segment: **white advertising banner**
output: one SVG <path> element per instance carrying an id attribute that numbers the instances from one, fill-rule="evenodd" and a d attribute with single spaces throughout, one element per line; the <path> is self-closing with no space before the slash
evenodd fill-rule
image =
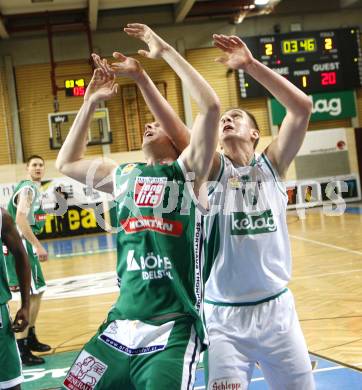
<path id="1" fill-rule="evenodd" d="M 298 152 L 298 156 L 301 156 L 315 154 L 321 154 L 338 152 L 347 151 L 348 149 L 346 133 L 347 128 L 337 128 L 335 129 L 328 129 L 324 130 L 308 131 L 302 146 Z"/>
<path id="2" fill-rule="evenodd" d="M 60 187 L 62 192 L 66 196 L 68 205 L 83 205 L 92 204 L 113 199 L 111 195 L 95 190 L 88 186 L 82 184 L 70 178 L 64 177 L 51 179 L 42 181 L 41 191 L 42 195 L 42 203 L 44 208 L 52 208 L 56 202 L 55 190 Z M 10 200 L 17 183 L 6 183 L 4 184 L 0 184 L 0 206 L 6 208 L 8 203 Z"/>

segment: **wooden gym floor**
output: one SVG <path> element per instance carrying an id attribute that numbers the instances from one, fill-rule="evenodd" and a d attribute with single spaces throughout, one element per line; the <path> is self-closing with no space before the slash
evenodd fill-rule
<path id="1" fill-rule="evenodd" d="M 295 211 L 288 212 L 288 223 L 294 263 L 292 280 L 289 286 L 294 294 L 298 313 L 310 352 L 362 369 L 362 209 L 355 207 L 355 213 L 345 213 L 341 216 L 326 216 L 320 208 L 307 211 L 305 219 L 300 219 Z M 97 295 L 56 299 L 43 299 L 37 326 L 40 340 L 53 346 L 56 352 L 80 349 L 85 342 L 95 333 L 98 327 L 106 317 L 108 310 L 115 301 L 118 294 L 114 292 Z M 114 271 L 116 260 L 115 251 L 98 254 L 66 257 L 56 259 L 52 258 L 42 265 L 47 281 L 78 275 L 87 275 Z M 17 304 L 14 301 L 11 305 L 13 312 Z M 88 284 L 92 284 L 91 276 Z"/>

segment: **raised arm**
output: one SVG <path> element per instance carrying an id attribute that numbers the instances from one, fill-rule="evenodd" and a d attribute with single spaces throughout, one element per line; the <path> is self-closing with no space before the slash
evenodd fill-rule
<path id="1" fill-rule="evenodd" d="M 15 264 L 16 272 L 18 277 L 21 296 L 21 306 L 17 313 L 12 327 L 13 331 L 18 332 L 24 331 L 24 330 L 28 324 L 29 316 L 29 308 L 31 276 L 31 271 L 27 255 L 24 248 L 22 241 L 11 217 L 4 209 L 1 209 L 2 213 L 2 223 L 1 234 L 2 240 L 6 246 L 13 255 L 15 260 Z"/>
<path id="2" fill-rule="evenodd" d="M 119 52 L 114 52 L 113 56 L 117 61 L 109 65 L 103 58 L 103 60 L 97 55 L 93 54 L 93 59 L 96 65 L 101 68 L 106 72 L 120 76 L 132 78 L 135 82 L 140 90 L 148 107 L 161 126 L 168 135 L 177 150 L 181 152 L 189 145 L 190 133 L 187 127 L 177 115 L 172 107 L 162 95 L 151 79 L 138 61 L 132 57 L 128 57 Z"/>
<path id="3" fill-rule="evenodd" d="M 107 74 L 101 69 L 96 69 L 94 73 L 91 81 L 87 88 L 83 103 L 59 152 L 56 162 L 56 168 L 65 175 L 85 184 L 90 184 L 95 188 L 102 191 L 112 193 L 113 191 L 113 184 L 110 176 L 117 164 L 99 159 L 100 160 L 89 160 L 84 158 L 87 144 L 88 129 L 93 115 L 98 104 L 102 101 L 108 100 L 117 94 L 118 86 L 114 81 L 114 77 Z M 97 167 L 92 174 L 92 178 L 93 183 L 86 183 L 89 173 L 95 166 Z"/>
<path id="4" fill-rule="evenodd" d="M 300 148 L 304 139 L 312 109 L 312 103 L 308 96 L 286 79 L 261 63 L 254 58 L 245 44 L 239 37 L 234 36 L 216 35 L 213 36 L 215 46 L 221 49 L 225 55 L 216 60 L 233 69 L 242 69 L 266 88 L 286 109 L 286 115 L 281 125 L 278 137 L 266 148 L 265 152 L 281 176 L 285 175 L 286 171 Z"/>
<path id="5" fill-rule="evenodd" d="M 189 170 L 195 172 L 195 185 L 196 189 L 207 178 L 217 143 L 218 127 L 218 123 L 220 112 L 220 105 L 219 100 L 213 89 L 197 71 L 172 47 L 165 42 L 147 26 L 140 24 L 128 24 L 124 30 L 129 35 L 140 39 L 149 45 L 150 51 L 140 50 L 138 53 L 148 58 L 153 58 L 162 57 L 173 69 L 181 79 L 197 104 L 200 112 L 194 123 L 191 135 L 190 144 L 182 154 L 182 158 Z"/>

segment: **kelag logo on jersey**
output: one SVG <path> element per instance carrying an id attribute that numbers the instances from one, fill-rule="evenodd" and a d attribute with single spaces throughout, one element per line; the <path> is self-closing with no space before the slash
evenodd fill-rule
<path id="1" fill-rule="evenodd" d="M 159 218 L 148 216 L 143 216 L 135 218 L 130 218 L 121 221 L 121 225 L 126 233 L 129 234 L 135 233 L 146 230 L 150 230 L 159 233 L 172 236 L 181 236 L 183 231 L 183 227 L 182 223 L 178 221 Z"/>
<path id="2" fill-rule="evenodd" d="M 255 214 L 247 214 L 243 212 L 235 212 L 231 214 L 231 235 L 252 235 L 264 233 L 268 233 L 276 231 L 277 227 L 274 221 L 274 218 L 271 210 L 267 210 L 263 212 Z"/>
<path id="3" fill-rule="evenodd" d="M 154 208 L 159 206 L 163 198 L 164 193 L 167 181 L 167 177 L 137 177 L 135 183 L 134 194 L 134 198 L 135 204 L 139 207 L 150 207 Z"/>

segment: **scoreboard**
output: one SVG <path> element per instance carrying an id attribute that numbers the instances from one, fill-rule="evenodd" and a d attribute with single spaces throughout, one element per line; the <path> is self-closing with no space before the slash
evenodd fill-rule
<path id="1" fill-rule="evenodd" d="M 66 96 L 75 97 L 84 96 L 86 87 L 85 85 L 85 81 L 82 77 L 81 79 L 69 79 L 65 80 L 64 84 L 65 86 L 65 92 Z"/>
<path id="2" fill-rule="evenodd" d="M 307 94 L 336 91 L 357 88 L 362 85 L 362 57 L 359 32 L 358 28 L 339 29 L 305 32 L 301 32 L 242 38 L 245 42 L 255 58 L 276 72 L 282 75 Z M 238 70 L 241 98 L 265 96 L 269 94 L 264 88 L 244 71 Z"/>

